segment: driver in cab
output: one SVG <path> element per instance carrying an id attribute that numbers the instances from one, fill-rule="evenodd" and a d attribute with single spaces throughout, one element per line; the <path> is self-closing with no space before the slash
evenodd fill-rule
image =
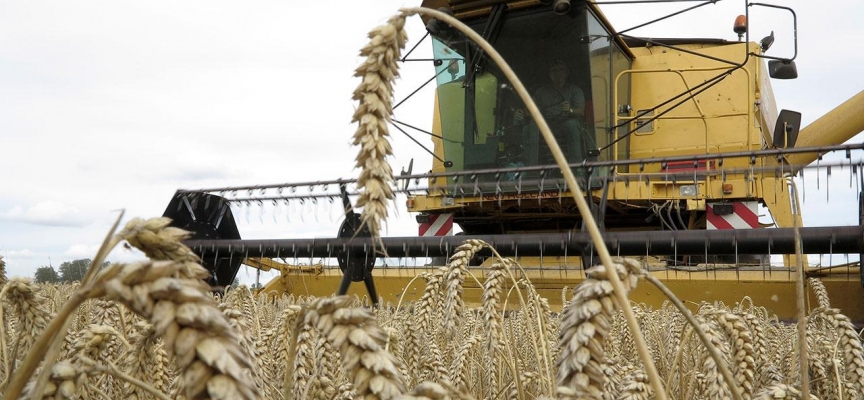
<path id="1" fill-rule="evenodd" d="M 585 156 L 581 138 L 583 126 L 585 102 L 583 91 L 577 86 L 567 81 L 569 70 L 566 64 L 560 59 L 555 61 L 550 65 L 549 72 L 550 83 L 544 84 L 537 88 L 532 95 L 534 100 L 551 129 L 569 162 L 574 162 L 584 160 Z M 537 165 L 541 161 L 546 164 L 549 160 L 539 160 L 540 140 L 539 129 L 535 123 L 531 123 L 522 130 L 525 141 L 526 165 Z M 524 118 L 525 111 L 518 109 L 514 116 L 517 123 L 521 123 Z"/>

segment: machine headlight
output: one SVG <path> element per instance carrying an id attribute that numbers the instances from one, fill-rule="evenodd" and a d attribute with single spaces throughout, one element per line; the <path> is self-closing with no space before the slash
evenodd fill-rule
<path id="1" fill-rule="evenodd" d="M 698 192 L 697 191 L 697 186 L 695 185 L 683 185 L 679 187 L 679 193 L 681 197 L 688 197 L 697 196 Z"/>

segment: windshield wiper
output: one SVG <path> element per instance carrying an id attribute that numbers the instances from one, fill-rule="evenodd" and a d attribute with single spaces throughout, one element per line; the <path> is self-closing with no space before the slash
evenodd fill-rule
<path id="1" fill-rule="evenodd" d="M 491 44 L 495 42 L 505 19 L 505 11 L 507 6 L 503 2 L 493 6 L 481 37 Z M 467 71 L 467 76 L 463 83 L 464 87 L 473 86 L 475 76 L 485 70 L 485 66 L 487 59 L 483 50 L 477 47 L 477 51 L 471 58 L 470 68 Z M 469 46 L 468 51 L 472 48 Z"/>

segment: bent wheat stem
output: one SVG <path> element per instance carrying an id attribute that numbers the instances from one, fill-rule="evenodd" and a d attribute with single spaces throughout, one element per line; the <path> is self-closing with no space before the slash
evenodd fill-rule
<path id="1" fill-rule="evenodd" d="M 623 284 L 617 275 L 615 266 L 597 225 L 593 218 L 591 211 L 562 152 L 541 112 L 518 77 L 495 49 L 477 33 L 462 22 L 443 12 L 425 8 L 406 8 L 401 10 L 404 15 L 422 14 L 445 22 L 457 29 L 481 47 L 496 64 L 511 83 L 532 116 L 557 163 L 573 196 L 594 245 L 609 276 L 609 281 L 614 290 L 614 295 L 625 316 L 628 326 L 633 334 L 637 349 L 645 367 L 648 376 L 658 400 L 666 400 L 666 393 L 659 374 L 638 324 L 629 305 L 629 301 Z"/>

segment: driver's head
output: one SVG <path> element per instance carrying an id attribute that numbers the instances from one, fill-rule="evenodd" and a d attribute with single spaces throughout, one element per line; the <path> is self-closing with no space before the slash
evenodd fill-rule
<path id="1" fill-rule="evenodd" d="M 564 83 L 569 73 L 569 70 L 566 64 L 563 60 L 557 59 L 551 63 L 549 71 L 551 81 L 552 80 L 553 84 L 560 85 Z"/>

